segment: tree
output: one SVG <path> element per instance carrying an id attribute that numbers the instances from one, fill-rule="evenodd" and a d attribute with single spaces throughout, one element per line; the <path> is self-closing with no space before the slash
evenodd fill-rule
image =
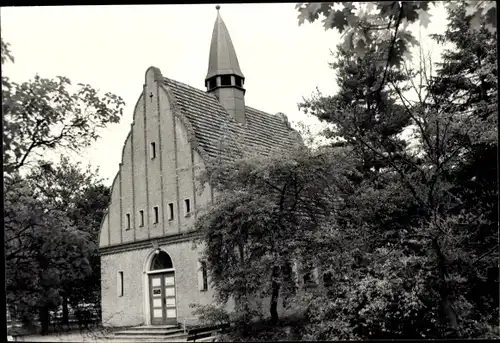
<path id="1" fill-rule="evenodd" d="M 343 48 L 348 51 L 354 51 L 357 56 L 361 57 L 373 47 L 377 47 L 377 54 L 373 60 L 377 66 L 383 66 L 386 71 L 392 67 L 401 65 L 403 59 L 411 56 L 410 48 L 419 43 L 408 29 L 408 25 L 417 22 L 426 28 L 430 21 L 429 9 L 436 1 L 382 1 L 365 3 L 343 2 L 300 3 L 295 6 L 299 13 L 298 18 L 299 26 L 307 20 L 311 23 L 324 16 L 323 24 L 326 30 L 336 28 L 343 36 Z M 484 20 L 486 29 L 496 34 L 496 3 L 492 1 L 465 1 L 466 15 L 470 20 L 471 30 L 479 31 Z M 373 89 L 381 89 L 386 80 L 386 72 L 384 72 Z M 448 1 L 444 3 L 448 9 L 452 10 L 458 7 L 460 2 Z"/>
<path id="2" fill-rule="evenodd" d="M 82 302 L 100 303 L 100 266 L 98 252 L 97 231 L 109 198 L 109 189 L 101 184 L 94 173 L 89 170 L 83 172 L 78 165 L 72 165 L 67 158 L 62 158 L 58 165 L 42 161 L 23 178 L 17 176 L 15 182 L 9 183 L 6 193 L 5 214 L 7 281 L 7 291 L 9 303 L 18 305 L 18 314 L 32 320 L 28 314 L 39 310 L 43 330 L 46 331 L 48 324 L 48 311 L 60 305 L 62 299 L 63 311 L 63 319 L 67 325 L 68 315 L 68 302 L 76 307 Z"/>
<path id="3" fill-rule="evenodd" d="M 333 125 L 333 129 L 328 131 L 328 137 L 340 142 L 334 145 L 349 150 L 355 173 L 348 174 L 349 186 L 342 194 L 343 205 L 336 213 L 335 220 L 325 224 L 321 239 L 334 249 L 320 249 L 317 241 L 310 248 L 320 254 L 319 267 L 330 276 L 330 285 L 322 296 L 317 295 L 307 305 L 311 331 L 307 339 L 348 339 L 404 337 L 416 323 L 403 320 L 396 314 L 381 325 L 373 320 L 389 309 L 392 303 L 401 303 L 405 295 L 412 296 L 411 285 L 396 282 L 405 275 L 388 274 L 389 265 L 395 273 L 400 265 L 396 254 L 390 253 L 403 237 L 401 231 L 419 223 L 423 209 L 419 206 L 418 198 L 408 196 L 408 188 L 401 184 L 401 175 L 405 176 L 404 182 L 409 182 L 416 171 L 413 160 L 408 154 L 408 143 L 400 136 L 412 119 L 406 112 L 404 106 L 397 102 L 397 93 L 386 83 L 380 91 L 369 90 L 385 71 L 383 66 L 378 66 L 372 62 L 375 48 L 371 48 L 362 58 L 340 48 L 332 67 L 337 69 L 339 92 L 336 96 L 326 96 L 319 94 L 303 103 L 301 107 Z M 412 77 L 399 69 L 389 72 L 387 80 L 402 87 Z M 367 300 L 376 296 L 377 306 Z M 324 308 L 324 303 L 332 303 L 331 307 Z M 392 296 L 392 301 L 384 300 Z"/>
<path id="4" fill-rule="evenodd" d="M 494 285 L 498 278 L 495 274 L 497 267 L 491 255 L 497 250 L 492 209 L 497 206 L 495 193 L 481 187 L 495 185 L 495 177 L 472 173 L 472 165 L 483 162 L 476 157 L 487 149 L 478 143 L 489 145 L 488 149 L 497 150 L 491 138 L 496 129 L 496 118 L 492 109 L 497 109 L 496 83 L 485 75 L 496 71 L 490 62 L 497 52 L 490 32 L 483 24 L 479 31 L 470 24 L 472 20 L 465 6 L 450 10 L 450 25 L 444 37 L 459 44 L 459 50 L 445 52 L 443 64 L 435 77 L 423 60 L 418 70 L 413 71 L 403 64 L 381 74 L 387 84 L 377 89 L 387 89 L 398 111 L 385 109 L 381 115 L 367 105 L 359 106 L 360 96 L 349 87 L 351 82 L 356 90 L 367 88 L 355 76 L 366 75 L 364 57 L 355 56 L 351 67 L 359 71 L 343 77 L 346 70 L 340 69 L 340 92 L 335 96 L 320 96 L 305 102 L 304 106 L 321 119 L 334 123 L 337 127 L 329 135 L 342 137 L 345 146 L 351 146 L 356 160 L 365 161 L 366 155 L 361 147 L 370 152 L 369 159 L 378 158 L 381 168 L 371 165 L 372 173 L 366 173 L 353 183 L 355 190 L 344 198 L 345 206 L 338 214 L 331 245 L 339 247 L 338 252 L 324 255 L 321 261 L 338 277 L 329 291 L 309 303 L 310 339 L 404 338 L 456 336 L 475 337 L 486 334 L 486 328 L 497 320 L 498 306 L 491 306 L 494 293 L 489 293 L 489 299 L 474 299 L 473 290 L 482 285 Z M 406 143 L 396 135 L 384 134 L 389 127 L 389 133 L 398 134 L 404 128 L 413 130 L 413 140 Z M 346 65 L 353 60 L 346 54 L 334 67 Z M 383 124 L 374 121 L 364 122 L 368 111 L 373 118 L 379 115 Z M 390 78 L 391 72 L 404 72 L 404 78 Z M 471 182 L 480 177 L 484 183 L 471 188 Z M 408 100 L 409 90 L 414 91 L 417 100 Z M 338 265 L 338 259 L 347 264 L 347 268 Z M 348 99 L 342 106 L 338 101 Z"/>
<path id="5" fill-rule="evenodd" d="M 495 256 L 498 244 L 498 171 L 497 167 L 498 135 L 498 110 L 497 49 L 496 35 L 489 31 L 484 23 L 479 30 L 471 30 L 476 24 L 468 16 L 468 8 L 463 5 L 448 10 L 449 26 L 445 33 L 434 37 L 439 43 L 446 42 L 454 48 L 445 50 L 442 56 L 444 61 L 438 65 L 437 76 L 432 84 L 433 103 L 442 103 L 441 107 L 442 111 L 461 115 L 464 119 L 466 126 L 457 133 L 465 148 L 458 152 L 460 158 L 454 169 L 449 174 L 448 179 L 453 185 L 451 192 L 461 200 L 461 204 L 454 209 L 455 213 L 464 212 L 475 219 L 474 226 L 467 228 L 467 239 L 469 244 L 462 248 L 469 259 L 468 275 L 469 289 L 484 289 L 480 296 L 473 290 L 467 298 L 474 306 L 475 311 L 470 316 L 470 321 L 481 319 L 495 326 L 498 315 L 498 255 Z"/>
<path id="6" fill-rule="evenodd" d="M 402 62 L 395 54 L 391 56 L 391 51 L 399 55 L 403 55 L 408 52 L 408 42 L 412 45 L 417 44 L 413 35 L 406 29 L 409 24 L 419 22 L 421 26 L 427 27 L 430 22 L 429 8 L 437 2 L 433 1 L 382 1 L 365 3 L 343 2 L 297 3 L 296 8 L 299 13 L 298 18 L 299 26 L 307 20 L 311 23 L 319 19 L 320 15 L 324 17 L 323 22 L 325 29 L 336 29 L 341 33 L 345 34 L 344 46 L 353 48 L 360 57 L 365 53 L 368 47 L 374 43 L 387 50 L 383 51 L 388 58 L 388 63 Z M 466 16 L 470 19 L 471 29 L 479 32 L 484 21 L 485 28 L 494 34 L 496 30 L 496 5 L 494 1 L 466 1 L 461 3 L 456 1 L 445 1 L 446 8 L 452 11 L 461 6 L 465 6 Z M 388 38 L 390 45 L 386 44 Z M 391 62 L 390 57 L 395 58 Z"/>
<path id="7" fill-rule="evenodd" d="M 81 303 L 93 304 L 95 312 L 100 318 L 101 314 L 101 275 L 99 245 L 99 231 L 101 223 L 110 200 L 110 188 L 99 182 L 94 182 L 87 185 L 74 200 L 74 207 L 68 215 L 73 224 L 81 230 L 86 232 L 90 235 L 90 239 L 92 246 L 90 261 L 92 268 L 92 273 L 82 280 L 70 280 L 64 293 L 69 294 L 69 302 L 74 309 Z"/>
<path id="8" fill-rule="evenodd" d="M 100 96 L 97 90 L 87 84 L 79 84 L 74 88 L 68 78 L 59 76 L 54 80 L 43 78 L 37 75 L 32 80 L 19 84 L 11 81 L 6 77 L 2 75 L 2 96 L 4 164 L 4 172 L 9 176 L 37 158 L 43 152 L 66 148 L 78 152 L 87 147 L 98 138 L 98 130 L 110 123 L 118 122 L 122 114 L 124 103 L 122 98 L 111 93 Z M 2 66 L 9 61 L 14 62 L 7 43 L 2 40 Z"/>
<path id="9" fill-rule="evenodd" d="M 13 57 L 9 47 L 9 45 L 8 43 L 3 41 L 3 38 L 1 41 L 1 48 L 0 52 L 1 58 L 0 57 L 1 65 L 4 65 L 5 62 L 9 61 L 13 63 L 14 61 L 14 57 Z"/>
<path id="10" fill-rule="evenodd" d="M 82 303 L 94 303 L 99 309 L 100 305 L 100 258 L 98 254 L 98 238 L 100 225 L 109 201 L 109 187 L 103 185 L 101 180 L 98 176 L 98 170 L 92 171 L 88 166 L 86 170 L 82 170 L 79 163 L 73 165 L 67 157 L 62 157 L 58 164 L 43 162 L 35 170 L 33 177 L 37 179 L 37 189 L 40 193 L 40 197 L 44 199 L 47 205 L 58 209 L 64 212 L 72 226 L 87 234 L 87 240 L 81 244 L 88 244 L 90 251 L 89 257 L 93 272 L 80 278 L 71 277 L 61 283 L 61 293 L 63 305 L 63 323 L 68 323 L 68 303 L 75 309 Z"/>
<path id="11" fill-rule="evenodd" d="M 48 326 L 48 311 L 56 307 L 59 303 L 59 286 L 66 279 L 78 279 L 90 272 L 91 268 L 88 257 L 90 253 L 87 242 L 87 235 L 71 226 L 63 211 L 56 208 L 48 208 L 43 200 L 38 198 L 32 183 L 18 178 L 15 184 L 10 184 L 8 189 L 5 193 L 5 233 L 6 265 L 6 290 L 8 304 L 15 305 L 17 315 L 24 318 L 25 322 L 34 321 L 34 313 L 39 313 L 39 318 L 42 325 L 42 331 L 46 333 Z"/>
<path id="12" fill-rule="evenodd" d="M 49 321 L 49 311 L 59 305 L 62 299 L 67 309 L 67 299 L 76 303 L 89 300 L 95 301 L 99 293 L 100 268 L 97 253 L 97 231 L 109 197 L 109 191 L 89 168 L 83 172 L 78 165 L 71 164 L 68 158 L 62 158 L 59 165 L 39 159 L 41 152 L 57 152 L 65 148 L 78 151 L 92 143 L 98 136 L 98 129 L 109 123 L 118 122 L 124 105 L 122 98 L 110 93 L 101 96 L 89 85 L 79 85 L 73 92 L 70 80 L 62 76 L 54 80 L 44 79 L 37 76 L 32 80 L 18 85 L 2 75 L 2 95 L 4 162 L 4 204 L 5 232 L 4 239 L 6 267 L 6 290 L 8 303 L 25 322 L 33 322 L 37 316 L 42 325 L 42 332 L 47 332 Z M 2 40 L 1 49 L 2 64 L 14 61 L 7 43 Z"/>
<path id="13" fill-rule="evenodd" d="M 296 286 L 290 264 L 304 254 L 307 239 L 333 210 L 335 192 L 331 192 L 326 181 L 338 177 L 336 170 L 330 167 L 331 161 L 326 154 L 318 153 L 312 156 L 307 148 L 303 147 L 294 152 L 277 154 L 270 157 L 242 159 L 233 163 L 211 166 L 207 170 L 206 180 L 210 180 L 218 193 L 217 199 L 196 222 L 196 227 L 203 232 L 202 240 L 205 244 L 204 254 L 218 301 L 223 304 L 231 297 L 235 300 L 244 323 L 248 322 L 256 309 L 251 303 L 270 298 L 269 311 L 273 324 L 278 321 L 277 303 L 280 295 L 286 298 L 294 294 Z"/>

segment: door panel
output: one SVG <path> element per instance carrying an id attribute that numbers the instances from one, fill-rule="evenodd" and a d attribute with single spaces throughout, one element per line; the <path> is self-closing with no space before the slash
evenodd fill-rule
<path id="1" fill-rule="evenodd" d="M 177 324 L 176 313 L 175 275 L 172 271 L 171 273 L 155 274 L 149 276 L 150 292 L 151 321 L 152 325 Z"/>
<path id="2" fill-rule="evenodd" d="M 151 319 L 152 325 L 157 324 L 155 325 L 163 324 L 164 318 L 164 311 L 162 289 L 162 279 L 161 275 L 150 275 L 150 293 Z"/>
<path id="3" fill-rule="evenodd" d="M 176 320 L 175 294 L 175 276 L 172 272 L 171 274 L 165 274 L 163 279 L 164 283 L 165 300 L 166 318 L 166 324 L 175 324 Z"/>
<path id="4" fill-rule="evenodd" d="M 175 318 L 176 316 L 176 310 L 174 309 L 167 309 L 167 318 Z"/>
<path id="5" fill-rule="evenodd" d="M 174 276 L 172 275 L 170 276 L 165 276 L 165 286 L 173 286 L 174 284 Z"/>

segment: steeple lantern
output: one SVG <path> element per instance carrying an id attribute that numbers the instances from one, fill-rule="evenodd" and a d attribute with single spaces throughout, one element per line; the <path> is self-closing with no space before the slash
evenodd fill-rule
<path id="1" fill-rule="evenodd" d="M 245 92 L 244 85 L 244 76 L 240 69 L 235 50 L 226 26 L 219 13 L 220 6 L 216 6 L 217 12 L 217 16 L 213 31 L 210 49 L 208 70 L 205 82 L 207 92 L 215 94 L 221 104 L 231 116 L 241 123 L 246 123 L 244 96 Z"/>

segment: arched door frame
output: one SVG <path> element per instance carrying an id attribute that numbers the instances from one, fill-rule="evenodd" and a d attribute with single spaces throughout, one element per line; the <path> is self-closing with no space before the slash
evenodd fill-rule
<path id="1" fill-rule="evenodd" d="M 152 274 L 170 272 L 174 272 L 174 278 L 175 276 L 175 264 L 172 258 L 172 255 L 168 253 L 169 252 L 162 248 L 158 248 L 150 251 L 147 256 L 144 262 L 143 269 L 143 294 L 144 324 L 149 326 L 151 323 L 150 298 L 149 275 Z M 154 257 L 161 252 L 165 252 L 170 258 L 172 262 L 172 268 L 157 270 L 150 270 Z M 176 313 L 176 317 L 178 317 L 177 304 L 177 282 L 175 282 L 175 295 Z"/>

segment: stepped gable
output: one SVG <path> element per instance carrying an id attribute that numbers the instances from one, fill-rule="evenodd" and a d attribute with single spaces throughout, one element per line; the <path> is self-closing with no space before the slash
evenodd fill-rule
<path id="1" fill-rule="evenodd" d="M 302 143 L 299 134 L 291 128 L 281 115 L 272 115 L 247 106 L 245 107 L 246 123 L 241 124 L 231 117 L 221 105 L 215 95 L 177 81 L 164 77 L 165 84 L 174 96 L 177 107 L 187 118 L 192 126 L 198 145 L 212 158 L 230 161 L 249 153 L 267 156 L 281 150 L 288 150 L 298 143 Z"/>

